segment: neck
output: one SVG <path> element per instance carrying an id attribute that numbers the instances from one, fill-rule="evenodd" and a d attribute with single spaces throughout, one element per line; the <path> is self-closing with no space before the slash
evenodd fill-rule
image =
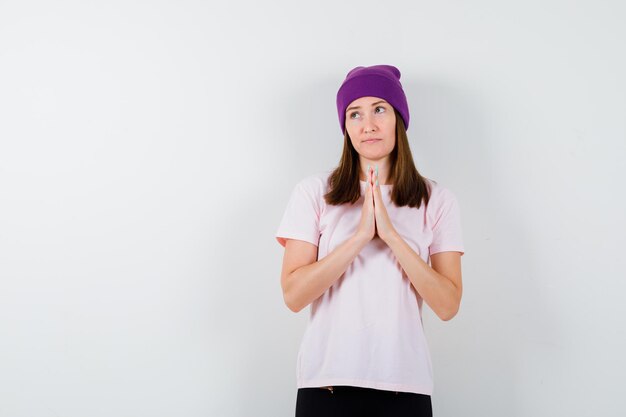
<path id="1" fill-rule="evenodd" d="M 373 178 L 374 184 L 376 179 L 375 173 L 377 163 L 378 165 L 378 177 L 379 185 L 387 185 L 388 181 L 388 167 L 384 163 L 382 164 L 378 162 L 374 161 L 374 162 L 365 162 L 361 167 L 359 176 L 361 181 L 367 181 L 367 167 L 368 163 L 369 163 L 374 171 Z"/>

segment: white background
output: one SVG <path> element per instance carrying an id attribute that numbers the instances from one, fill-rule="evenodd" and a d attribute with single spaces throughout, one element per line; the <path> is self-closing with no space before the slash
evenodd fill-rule
<path id="1" fill-rule="evenodd" d="M 408 133 L 418 171 L 453 190 L 460 203 L 466 254 L 462 257 L 464 290 L 461 308 L 455 319 L 442 323 L 425 304 L 425 324 L 435 372 L 434 413 L 438 416 L 619 416 L 626 407 L 623 379 L 625 371 L 624 295 L 626 111 L 626 7 L 620 1 L 459 1 L 265 2 L 111 1 L 0 1 L 0 417 L 291 416 L 295 412 L 295 360 L 309 310 L 294 314 L 284 304 L 279 282 L 283 250 L 273 237 L 294 184 L 306 175 L 333 168 L 339 161 L 342 142 L 334 95 L 349 70 L 358 65 L 390 64 L 399 67 L 412 114 Z"/>

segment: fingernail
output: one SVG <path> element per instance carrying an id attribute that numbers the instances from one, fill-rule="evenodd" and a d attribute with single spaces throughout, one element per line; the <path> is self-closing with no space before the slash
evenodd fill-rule
<path id="1" fill-rule="evenodd" d="M 379 185 L 378 180 L 377 178 L 376 180 L 376 185 L 378 186 Z"/>
<path id="2" fill-rule="evenodd" d="M 370 168 L 370 164 L 368 164 L 367 167 L 367 171 L 369 174 Z"/>
<path id="3" fill-rule="evenodd" d="M 376 174 L 378 177 L 378 165 L 376 165 Z"/>

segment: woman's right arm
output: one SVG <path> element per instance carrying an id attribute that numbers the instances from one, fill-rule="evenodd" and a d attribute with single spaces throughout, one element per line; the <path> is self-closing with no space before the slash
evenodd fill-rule
<path id="1" fill-rule="evenodd" d="M 285 303 L 291 311 L 298 312 L 320 296 L 344 273 L 350 264 L 368 242 L 373 239 L 376 233 L 373 194 L 373 171 L 371 167 L 367 173 L 369 179 L 362 208 L 360 221 L 355 234 L 339 245 L 321 260 L 317 261 L 318 247 L 312 243 L 306 241 L 291 239 L 286 240 L 281 277 L 281 284 Z"/>
<path id="2" fill-rule="evenodd" d="M 337 247 L 321 260 L 317 261 L 318 247 L 311 243 L 302 240 L 288 239 L 286 243 L 281 278 L 281 284 L 286 305 L 294 312 L 298 312 L 307 306 L 321 295 L 340 277 L 370 239 L 359 235 L 355 234 Z"/>

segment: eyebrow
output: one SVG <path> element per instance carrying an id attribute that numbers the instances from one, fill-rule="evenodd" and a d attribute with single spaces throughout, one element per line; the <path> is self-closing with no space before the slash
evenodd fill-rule
<path id="1" fill-rule="evenodd" d="M 383 103 L 387 103 L 386 101 L 382 100 L 372 103 L 372 106 L 375 106 L 376 104 Z M 354 106 L 346 109 L 346 113 L 347 112 L 353 109 L 357 109 L 361 107 L 359 106 Z"/>

